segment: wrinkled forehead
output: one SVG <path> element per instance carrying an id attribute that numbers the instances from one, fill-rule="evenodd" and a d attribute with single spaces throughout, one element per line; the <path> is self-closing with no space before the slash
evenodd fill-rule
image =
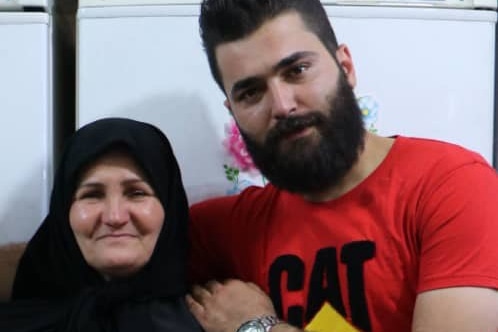
<path id="1" fill-rule="evenodd" d="M 81 165 L 77 171 L 78 175 L 76 181 L 79 183 L 91 173 L 95 172 L 98 168 L 107 166 L 123 168 L 131 171 L 136 174 L 142 179 L 149 182 L 143 167 L 137 160 L 137 159 L 126 145 L 120 144 L 116 144 L 118 145 L 112 146 L 91 158 L 85 163 Z"/>

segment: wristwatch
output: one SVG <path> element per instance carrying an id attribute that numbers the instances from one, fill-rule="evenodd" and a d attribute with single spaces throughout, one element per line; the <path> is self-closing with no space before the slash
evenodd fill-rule
<path id="1" fill-rule="evenodd" d="M 265 316 L 250 320 L 242 324 L 235 332 L 269 332 L 272 327 L 280 323 L 284 322 L 275 316 Z"/>

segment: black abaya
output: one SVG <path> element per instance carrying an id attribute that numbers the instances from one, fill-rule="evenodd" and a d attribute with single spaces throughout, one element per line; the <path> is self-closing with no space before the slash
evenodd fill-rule
<path id="1" fill-rule="evenodd" d="M 126 332 L 159 331 L 192 332 L 201 330 L 184 304 L 184 295 L 186 291 L 186 265 L 188 206 L 179 168 L 173 151 L 165 135 L 154 126 L 129 119 L 111 118 L 96 121 L 79 129 L 68 142 L 57 171 L 51 197 L 49 213 L 29 243 L 20 261 L 14 282 L 12 302 L 0 305 L 0 331 L 59 331 L 66 332 L 87 331 L 96 332 L 105 331 Z M 85 168 L 105 153 L 116 148 L 124 148 L 143 170 L 165 211 L 165 219 L 153 253 L 148 263 L 137 273 L 128 277 L 107 281 L 85 262 L 69 224 L 69 211 L 79 176 Z"/>

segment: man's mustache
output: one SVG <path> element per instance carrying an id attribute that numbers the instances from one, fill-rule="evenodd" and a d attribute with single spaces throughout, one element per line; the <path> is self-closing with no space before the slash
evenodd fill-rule
<path id="1" fill-rule="evenodd" d="M 323 114 L 317 111 L 313 111 L 305 115 L 297 116 L 291 116 L 278 120 L 277 125 L 269 131 L 267 139 L 268 142 L 277 142 L 289 135 L 300 131 L 308 127 L 313 126 L 319 126 L 326 121 Z"/>

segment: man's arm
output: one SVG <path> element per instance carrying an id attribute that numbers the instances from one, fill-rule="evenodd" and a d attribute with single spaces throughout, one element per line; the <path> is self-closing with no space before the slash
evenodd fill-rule
<path id="1" fill-rule="evenodd" d="M 413 318 L 412 332 L 445 332 L 449 331 L 456 332 L 498 332 L 498 290 L 486 288 L 470 287 L 453 287 L 423 292 L 417 296 Z"/>
<path id="2" fill-rule="evenodd" d="M 417 296 L 413 318 L 412 332 L 476 332 L 498 332 L 498 290 L 475 287 L 453 287 L 423 292 Z M 211 282 L 204 286 L 195 286 L 191 295 L 187 295 L 187 302 L 193 314 L 207 332 L 234 332 L 244 322 L 251 319 L 267 315 L 275 315 L 274 309 L 269 298 L 256 285 L 236 280 L 230 280 L 223 283 Z M 286 324 L 277 324 L 270 332 L 302 332 L 304 331 Z"/>
<path id="3" fill-rule="evenodd" d="M 221 283 L 216 281 L 212 281 L 203 286 L 197 285 L 193 287 L 192 292 L 186 299 L 190 310 L 206 332 L 234 332 L 246 321 L 260 317 L 267 316 L 276 316 L 273 305 L 269 297 L 255 284 L 232 279 Z M 304 332 L 286 323 L 279 323 L 272 328 L 270 332 Z"/>

